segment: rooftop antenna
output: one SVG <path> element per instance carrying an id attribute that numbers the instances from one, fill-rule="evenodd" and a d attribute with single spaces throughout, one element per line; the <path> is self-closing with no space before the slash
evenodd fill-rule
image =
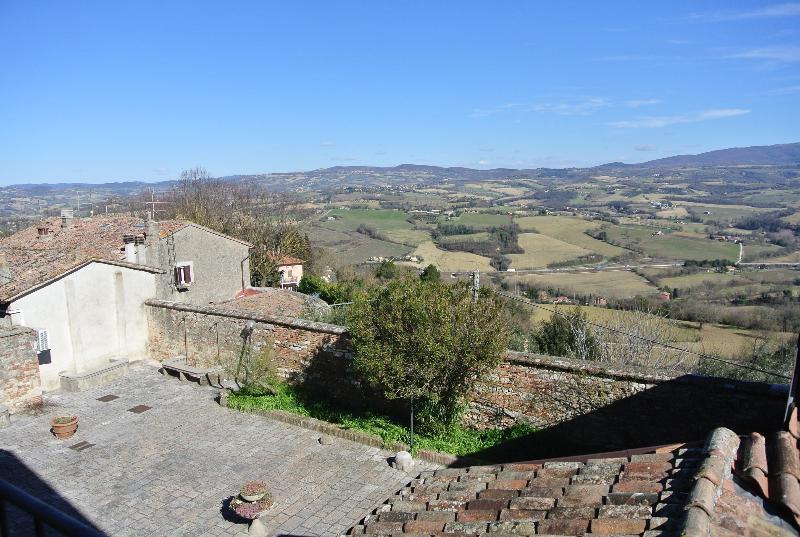
<path id="1" fill-rule="evenodd" d="M 163 201 L 156 201 L 153 188 L 151 190 L 151 201 L 145 203 L 145 205 L 149 205 L 150 207 L 148 214 L 149 220 L 155 220 L 155 213 L 156 211 L 155 206 L 158 204 L 164 204 L 169 202 Z"/>

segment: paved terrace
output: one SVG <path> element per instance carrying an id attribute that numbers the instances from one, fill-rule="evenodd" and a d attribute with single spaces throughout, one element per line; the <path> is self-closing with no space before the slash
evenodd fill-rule
<path id="1" fill-rule="evenodd" d="M 214 390 L 162 377 L 153 367 L 135 366 L 127 377 L 82 393 L 56 393 L 48 395 L 41 416 L 15 416 L 11 426 L 0 430 L 0 476 L 56 506 L 80 515 L 110 535 L 246 535 L 248 525 L 223 517 L 221 503 L 236 492 L 243 481 L 264 478 L 273 490 L 275 504 L 263 520 L 274 535 L 310 536 L 342 534 L 375 507 L 408 483 L 414 477 L 389 467 L 386 460 L 390 453 L 335 437 L 330 445 L 318 444 L 319 433 L 256 416 L 222 408 L 213 401 Z M 49 418 L 64 414 L 77 414 L 81 424 L 74 438 L 59 442 L 49 433 Z M 139 404 L 152 407 L 140 413 L 128 411 Z M 119 398 L 104 403 L 97 399 L 111 393 Z M 418 462 L 416 470 L 432 469 L 433 465 Z M 82 442 L 93 444 L 83 449 L 69 448 Z"/>

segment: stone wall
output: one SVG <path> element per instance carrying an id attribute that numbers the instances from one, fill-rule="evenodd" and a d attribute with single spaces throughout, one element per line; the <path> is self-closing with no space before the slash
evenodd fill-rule
<path id="1" fill-rule="evenodd" d="M 569 455 L 702 440 L 715 427 L 724 426 L 740 433 L 755 431 L 767 433 L 780 429 L 789 386 L 645 370 L 633 367 L 617 367 L 601 363 L 514 352 L 509 351 L 503 363 L 477 386 L 465 418 L 467 424 L 481 428 L 506 427 L 518 421 L 530 423 L 540 430 L 533 441 L 520 441 L 516 447 L 503 455 L 506 459 Z"/>
<path id="2" fill-rule="evenodd" d="M 701 440 L 715 427 L 724 426 L 741 433 L 756 431 L 766 433 L 779 429 L 788 392 L 787 386 L 643 370 L 632 367 L 615 367 L 606 364 L 509 351 L 500 366 L 481 381 L 472 396 L 465 418 L 465 424 L 479 428 L 503 428 L 523 421 L 540 429 L 530 440 L 509 443 L 502 454 L 478 454 L 479 458 L 506 460 L 539 456 L 561 456 Z M 217 351 L 223 360 L 238 356 L 242 345 L 241 331 L 249 319 L 255 321 L 254 348 L 273 343 L 278 371 L 283 377 L 299 381 L 315 380 L 326 393 L 354 403 L 360 399 L 355 377 L 349 369 L 349 348 L 344 327 L 289 318 L 264 316 L 213 306 L 201 307 L 151 300 L 147 303 L 151 327 L 151 356 L 160 359 L 181 355 L 188 349 L 189 361 L 199 365 L 217 364 Z"/>
<path id="3" fill-rule="evenodd" d="M 38 358 L 35 350 L 36 334 L 33 330 L 23 327 L 2 327 L 0 331 L 0 406 L 6 406 L 13 412 L 27 408 L 42 405 L 42 394 L 40 383 Z"/>
<path id="4" fill-rule="evenodd" d="M 204 367 L 236 363 L 245 345 L 242 332 L 249 320 L 256 324 L 251 337 L 252 352 L 258 352 L 266 345 L 273 345 L 273 361 L 280 376 L 298 382 L 313 378 L 324 381 L 329 387 L 346 391 L 345 385 L 353 384 L 352 375 L 347 374 L 349 345 L 346 340 L 346 329 L 339 326 L 286 317 L 270 316 L 218 306 L 200 306 L 149 299 L 146 303 L 150 328 L 150 356 L 161 361 L 185 354 L 190 365 Z"/>

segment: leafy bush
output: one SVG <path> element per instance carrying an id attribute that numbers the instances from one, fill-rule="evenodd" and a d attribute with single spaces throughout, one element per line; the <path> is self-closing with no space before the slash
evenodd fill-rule
<path id="1" fill-rule="evenodd" d="M 435 265 L 429 264 L 423 271 L 420 276 L 420 279 L 424 281 L 440 281 L 440 272 Z"/>
<path id="2" fill-rule="evenodd" d="M 338 304 L 350 301 L 353 293 L 353 286 L 349 284 L 327 282 L 320 277 L 312 275 L 304 275 L 298 285 L 297 290 L 302 293 L 310 295 L 317 296 L 328 304 Z"/>
<path id="3" fill-rule="evenodd" d="M 391 282 L 384 288 L 374 290 L 355 303 L 349 313 L 350 336 L 355 353 L 354 365 L 360 376 L 388 399 L 414 399 L 421 430 L 429 432 L 443 431 L 453 427 L 460 417 L 464 398 L 481 374 L 498 364 L 509 340 L 509 332 L 502 302 L 488 289 L 482 288 L 478 301 L 473 301 L 470 286 L 465 282 L 449 285 L 436 281 L 423 281 L 417 278 L 405 277 Z"/>
<path id="4" fill-rule="evenodd" d="M 549 320 L 543 322 L 533 336 L 534 346 L 538 352 L 553 356 L 573 357 L 582 359 L 595 360 L 600 357 L 600 346 L 598 341 L 588 328 L 586 314 L 578 309 L 565 314 L 558 313 L 551 316 Z"/>

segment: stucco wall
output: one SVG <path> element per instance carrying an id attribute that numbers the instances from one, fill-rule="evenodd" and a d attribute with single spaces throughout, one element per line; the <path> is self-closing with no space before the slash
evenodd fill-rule
<path id="1" fill-rule="evenodd" d="M 15 323 L 34 328 L 47 329 L 51 351 L 51 363 L 40 365 L 42 387 L 46 390 L 58 389 L 59 384 L 58 373 L 64 371 L 78 373 L 106 364 L 109 358 L 120 357 L 136 360 L 146 356 L 148 327 L 143 302 L 155 295 L 155 274 L 139 270 L 94 262 L 43 287 L 13 302 L 8 309 L 22 311 L 12 316 Z"/>
<path id="2" fill-rule="evenodd" d="M 37 357 L 34 349 L 35 337 L 35 332 L 24 327 L 1 327 L 0 332 L 0 405 L 7 407 L 12 412 L 28 407 L 40 405 L 42 401 Z"/>
<path id="3" fill-rule="evenodd" d="M 278 267 L 278 271 L 282 274 L 281 284 L 283 285 L 296 284 L 298 285 L 303 276 L 303 264 L 296 264 L 294 265 L 282 265 Z"/>
<path id="4" fill-rule="evenodd" d="M 249 260 L 246 260 L 250 249 L 247 245 L 191 225 L 157 242 L 157 253 L 147 252 L 148 261 L 158 259 L 158 266 L 165 270 L 165 274 L 159 277 L 158 297 L 165 300 L 201 305 L 231 299 L 243 288 L 243 278 L 245 286 L 250 284 Z M 193 281 L 186 291 L 179 291 L 174 284 L 174 264 L 191 261 L 193 268 Z"/>

